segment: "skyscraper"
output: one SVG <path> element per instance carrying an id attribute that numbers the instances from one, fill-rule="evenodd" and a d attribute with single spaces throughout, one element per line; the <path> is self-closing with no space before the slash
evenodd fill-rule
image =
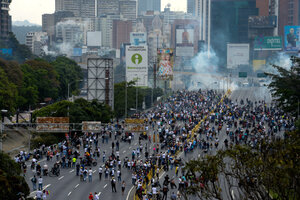
<path id="1" fill-rule="evenodd" d="M 98 0 L 56 0 L 55 3 L 55 10 L 56 12 L 61 11 L 71 11 L 74 15 L 76 17 L 95 17 L 96 15 L 96 1 Z"/>
<path id="2" fill-rule="evenodd" d="M 108 15 L 118 15 L 119 13 L 119 0 L 98 0 L 97 3 L 97 12 L 98 12 L 97 16 Z"/>
<path id="3" fill-rule="evenodd" d="M 210 27 L 211 46 L 216 53 L 219 57 L 220 65 L 226 66 L 226 62 L 227 48 L 226 43 L 249 43 L 248 32 L 248 20 L 249 16 L 258 16 L 258 9 L 256 6 L 256 0 L 225 0 L 227 1 L 219 0 L 211 0 L 211 29 Z"/>
<path id="4" fill-rule="evenodd" d="M 161 0 L 138 0 L 138 14 L 140 15 L 147 12 L 148 11 L 156 11 L 160 12 L 161 10 Z"/>
<path id="5" fill-rule="evenodd" d="M 199 1 L 197 0 L 187 0 L 187 13 L 189 13 L 193 15 L 194 17 L 196 13 L 196 1 Z"/>
<path id="6" fill-rule="evenodd" d="M 133 21 L 134 23 L 135 24 L 137 16 L 137 2 L 134 0 L 120 0 L 119 3 L 119 7 L 120 15 L 125 19 Z"/>
<path id="7" fill-rule="evenodd" d="M 9 14 L 9 6 L 11 2 L 11 0 L 0 0 L 0 39 L 4 39 L 4 40 L 8 38 L 9 31 L 10 33 L 11 31 L 11 16 Z"/>

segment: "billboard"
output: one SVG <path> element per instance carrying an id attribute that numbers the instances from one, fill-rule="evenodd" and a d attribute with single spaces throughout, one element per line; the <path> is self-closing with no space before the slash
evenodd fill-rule
<path id="1" fill-rule="evenodd" d="M 73 48 L 73 52 L 72 56 L 76 57 L 77 55 L 78 57 L 82 56 L 82 48 Z"/>
<path id="2" fill-rule="evenodd" d="M 265 36 L 267 37 L 261 36 L 263 37 L 255 37 L 254 44 L 254 50 L 282 50 L 282 40 L 280 36 Z"/>
<path id="3" fill-rule="evenodd" d="M 250 48 L 249 44 L 245 43 L 243 44 L 227 44 L 227 68 L 236 68 L 240 65 L 249 65 L 249 48 Z"/>
<path id="4" fill-rule="evenodd" d="M 194 55 L 194 27 L 190 25 L 187 27 L 182 26 L 178 25 L 177 27 L 176 25 L 176 56 L 189 57 L 195 56 Z"/>
<path id="5" fill-rule="evenodd" d="M 69 130 L 69 117 L 37 117 L 36 123 L 37 121 L 36 131 L 39 132 L 68 132 Z"/>
<path id="6" fill-rule="evenodd" d="M 92 132 L 96 133 L 97 132 L 101 132 L 102 128 L 101 127 L 101 122 L 95 121 L 91 122 L 93 121 L 83 121 L 82 124 L 82 131 L 85 132 Z"/>
<path id="7" fill-rule="evenodd" d="M 147 44 L 147 33 L 143 32 L 131 32 L 130 35 L 130 42 L 132 46 L 146 46 Z"/>
<path id="8" fill-rule="evenodd" d="M 300 36 L 300 26 L 285 26 L 284 30 L 285 44 L 284 42 L 285 51 L 289 51 L 296 52 L 300 50 L 300 40 L 299 42 Z"/>
<path id="9" fill-rule="evenodd" d="M 101 33 L 100 31 L 96 31 L 94 32 L 87 32 L 87 46 L 98 47 L 100 47 L 102 43 L 101 40 Z"/>
<path id="10" fill-rule="evenodd" d="M 146 46 L 126 46 L 126 77 L 128 82 L 131 81 L 137 81 L 136 84 L 138 86 L 148 86 L 148 47 Z"/>
<path id="11" fill-rule="evenodd" d="M 166 49 L 159 49 L 157 53 L 158 59 L 158 77 L 163 80 L 173 80 L 173 74 L 174 58 L 173 49 L 168 48 Z"/>
<path id="12" fill-rule="evenodd" d="M 12 50 L 10 47 L 9 49 L 5 48 L 1 48 L 0 50 L 0 54 L 8 55 L 12 56 Z"/>

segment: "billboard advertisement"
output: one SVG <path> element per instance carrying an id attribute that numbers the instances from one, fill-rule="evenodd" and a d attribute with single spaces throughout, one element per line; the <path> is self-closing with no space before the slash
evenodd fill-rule
<path id="1" fill-rule="evenodd" d="M 72 56 L 76 57 L 77 55 L 78 57 L 82 56 L 82 48 L 73 48 L 73 52 Z"/>
<path id="2" fill-rule="evenodd" d="M 176 26 L 176 56 L 189 57 L 195 56 L 194 55 L 194 27 L 190 25 L 186 27 L 184 26 L 183 26 L 180 25 Z"/>
<path id="3" fill-rule="evenodd" d="M 282 40 L 280 36 L 265 36 L 267 37 L 261 36 L 263 37 L 255 37 L 254 44 L 254 50 L 282 50 Z"/>
<path id="4" fill-rule="evenodd" d="M 94 32 L 87 32 L 87 46 L 96 47 L 100 47 L 102 43 L 101 42 L 101 33 L 100 31 L 96 31 Z"/>
<path id="5" fill-rule="evenodd" d="M 37 117 L 36 123 L 37 121 L 36 131 L 39 132 L 68 132 L 69 130 L 69 117 Z"/>
<path id="6" fill-rule="evenodd" d="M 230 69 L 236 68 L 240 65 L 249 65 L 249 51 L 250 47 L 249 44 L 245 43 L 243 44 L 227 44 L 227 68 L 231 68 Z"/>
<path id="7" fill-rule="evenodd" d="M 131 32 L 130 35 L 130 42 L 132 46 L 146 46 L 147 44 L 147 33 L 143 32 Z"/>
<path id="8" fill-rule="evenodd" d="M 286 51 L 296 52 L 300 50 L 300 40 L 299 42 L 300 36 L 300 26 L 285 26 L 284 30 L 285 40 L 284 44 L 285 50 Z"/>
<path id="9" fill-rule="evenodd" d="M 158 59 L 158 77 L 163 80 L 173 80 L 173 74 L 174 58 L 173 49 L 168 48 L 166 49 L 159 49 L 157 53 Z"/>
<path id="10" fill-rule="evenodd" d="M 126 46 L 126 77 L 128 82 L 131 81 L 136 81 L 136 86 L 148 86 L 148 47 L 146 46 Z"/>
<path id="11" fill-rule="evenodd" d="M 12 56 L 12 52 L 13 52 L 11 48 L 7 49 L 8 48 L 1 48 L 0 50 L 0 54 L 8 55 Z"/>

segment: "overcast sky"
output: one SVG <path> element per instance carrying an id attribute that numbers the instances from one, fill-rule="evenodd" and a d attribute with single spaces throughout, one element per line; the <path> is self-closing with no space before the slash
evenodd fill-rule
<path id="1" fill-rule="evenodd" d="M 47 13 L 53 13 L 55 8 L 55 0 L 13 0 L 10 7 L 10 13 L 12 16 L 12 20 L 15 21 L 22 21 L 27 20 L 31 22 L 32 23 L 39 24 L 41 25 L 42 18 L 42 14 Z M 179 11 L 186 11 L 186 0 L 162 0 L 162 4 L 161 8 L 163 9 L 169 2 L 172 5 L 170 10 Z"/>

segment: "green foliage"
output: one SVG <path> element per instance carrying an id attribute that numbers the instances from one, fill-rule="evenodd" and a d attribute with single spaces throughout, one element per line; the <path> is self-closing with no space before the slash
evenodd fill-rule
<path id="1" fill-rule="evenodd" d="M 136 108 L 136 94 L 138 94 L 138 109 L 141 110 L 143 105 L 143 103 L 145 100 L 146 108 L 150 108 L 151 107 L 152 99 L 152 88 L 146 88 L 134 87 L 135 83 L 133 81 L 127 83 L 127 109 L 129 112 L 130 108 Z M 125 82 L 120 82 L 122 83 L 116 83 L 114 86 L 114 106 L 116 117 L 121 117 L 125 115 Z M 162 89 L 158 88 L 157 88 L 153 90 L 153 102 L 154 100 L 154 103 L 156 98 L 163 95 Z"/>
<path id="2" fill-rule="evenodd" d="M 55 61 L 51 62 L 51 65 L 53 65 L 55 69 L 58 74 L 59 85 L 59 89 L 58 93 L 59 97 L 64 98 L 62 99 L 67 99 L 68 88 L 68 84 L 71 83 L 70 87 L 70 93 L 71 95 L 72 91 L 76 90 L 78 87 L 79 82 L 72 83 L 74 81 L 83 79 L 83 76 L 82 71 L 79 65 L 74 61 L 65 57 L 60 56 L 62 57 L 57 57 Z"/>
<path id="3" fill-rule="evenodd" d="M 31 149 L 38 148 L 43 144 L 47 145 L 45 146 L 50 146 L 50 145 L 59 143 L 61 141 L 65 138 L 65 135 L 61 133 L 35 133 L 34 136 L 31 141 Z"/>
<path id="4" fill-rule="evenodd" d="M 269 87 L 272 93 L 272 96 L 276 99 L 279 104 L 279 106 L 283 108 L 286 112 L 290 112 L 296 115 L 297 107 L 298 107 L 298 103 L 300 100 L 300 59 L 292 56 L 291 60 L 294 67 L 293 69 L 288 70 L 282 67 L 274 65 L 272 67 L 276 69 L 278 73 L 274 74 L 268 73 L 266 73 L 272 80 L 268 87 Z"/>
<path id="5" fill-rule="evenodd" d="M 223 199 L 226 197 L 233 200 L 232 190 L 239 194 L 239 199 L 267 199 L 270 193 L 276 194 L 273 199 L 300 199 L 300 184 L 299 180 L 300 176 L 300 138 L 299 131 L 291 133 L 288 133 L 286 139 L 278 140 L 267 143 L 263 141 L 259 144 L 260 148 L 252 149 L 247 146 L 234 146 L 233 148 L 222 151 L 218 151 L 216 155 L 188 162 L 185 168 L 188 177 L 192 175 L 197 178 L 193 180 L 195 184 L 187 188 L 183 194 L 186 198 L 190 195 L 196 195 L 201 199 Z M 204 188 L 200 189 L 200 182 L 204 183 Z"/>
<path id="6" fill-rule="evenodd" d="M 23 176 L 20 176 L 21 172 L 21 168 L 20 165 L 13 161 L 8 155 L 3 152 L 0 152 L 0 161 L 1 159 L 0 166 L 0 186 L 1 184 L 0 191 L 0 197 L 2 197 L 5 199 L 10 200 L 14 200 L 19 199 L 20 196 L 16 195 L 19 193 L 23 193 L 25 196 L 29 196 L 30 190 Z"/>
<path id="7" fill-rule="evenodd" d="M 15 99 L 17 98 L 17 90 L 16 85 L 15 85 L 9 81 L 7 76 L 3 69 L 2 69 L 0 65 L 0 104 L 0 109 L 4 109 L 8 110 L 9 113 L 7 114 L 11 114 L 15 111 L 16 103 Z"/>
<path id="8" fill-rule="evenodd" d="M 46 117 L 50 116 L 55 117 L 68 117 L 68 112 L 70 119 L 70 123 L 80 123 L 83 121 L 100 121 L 104 123 L 108 123 L 112 119 L 113 115 L 111 108 L 107 105 L 94 100 L 90 102 L 84 99 L 78 99 L 73 102 L 66 101 L 62 101 L 49 105 L 38 110 L 33 113 L 33 118 L 35 121 L 36 117 Z"/>
<path id="9" fill-rule="evenodd" d="M 9 36 L 8 40 L 0 40 L 0 48 L 12 48 L 13 52 L 13 54 L 12 56 L 6 55 L 2 55 L 1 53 L 0 57 L 5 59 L 8 60 L 12 60 L 16 61 L 20 63 L 23 63 L 25 60 L 32 59 L 36 58 L 36 56 L 32 54 L 29 48 L 25 45 L 20 44 L 13 33 L 10 33 Z"/>

